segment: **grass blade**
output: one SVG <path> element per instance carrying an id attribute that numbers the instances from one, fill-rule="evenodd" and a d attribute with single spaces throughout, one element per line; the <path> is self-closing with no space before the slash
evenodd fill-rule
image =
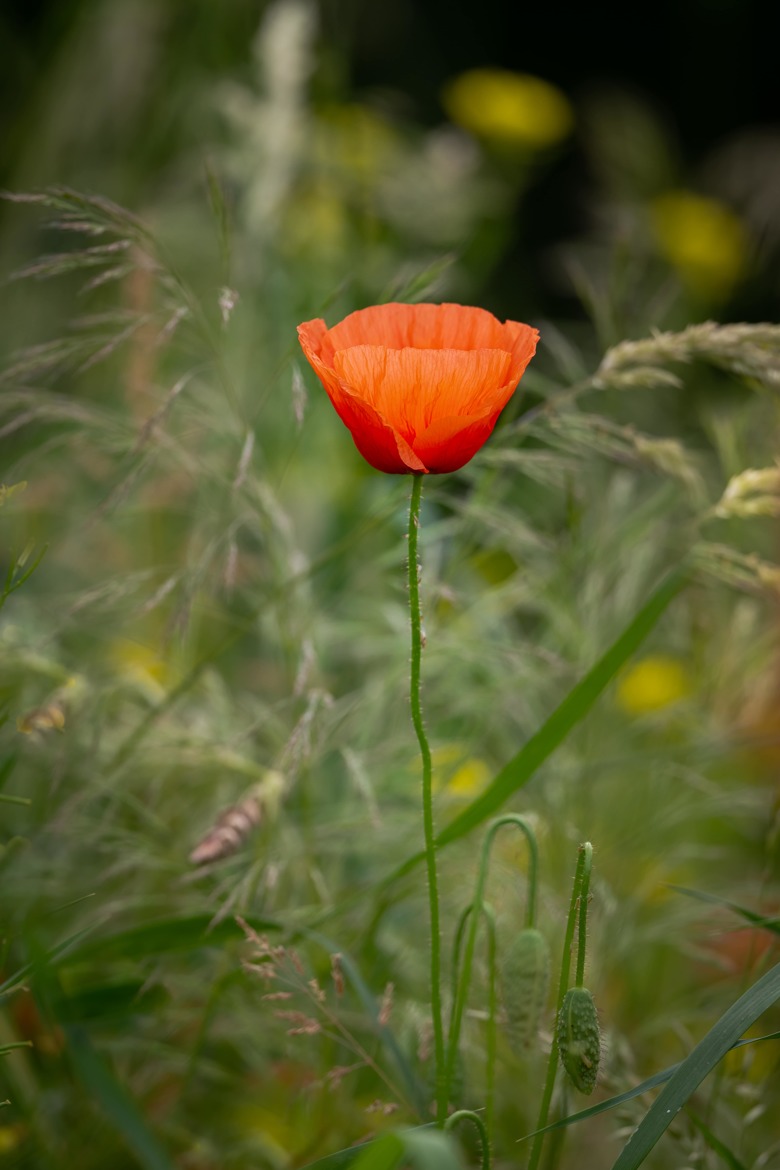
<path id="1" fill-rule="evenodd" d="M 668 575 L 624 631 L 602 657 L 575 686 L 542 726 L 501 770 L 486 790 L 438 835 L 437 843 L 440 847 L 463 836 L 497 812 L 505 801 L 527 783 L 538 769 L 589 711 L 610 682 L 647 637 L 685 582 L 685 571 L 679 570 Z"/>
<path id="2" fill-rule="evenodd" d="M 671 885 L 671 889 L 693 899 L 726 908 L 742 918 L 752 926 L 770 931 L 775 934 L 780 934 L 780 916 L 774 915 L 770 917 L 750 909 L 730 900 L 706 892 L 679 886 Z"/>
<path id="3" fill-rule="evenodd" d="M 93 960 L 102 964 L 123 959 L 137 960 L 143 957 L 158 957 L 163 954 L 193 950 L 203 947 L 220 947 L 231 941 L 238 941 L 244 938 L 243 932 L 233 919 L 225 919 L 215 924 L 211 915 L 204 914 L 177 918 L 166 918 L 116 933 L 92 939 L 71 956 L 78 964 Z M 271 932 L 281 930 L 280 924 L 274 920 L 248 917 L 247 921 L 252 928 L 260 932 Z"/>
<path id="4" fill-rule="evenodd" d="M 139 1110 L 115 1077 L 110 1067 L 94 1050 L 84 1029 L 80 1027 L 66 1025 L 64 1029 L 68 1042 L 68 1049 L 75 1071 L 84 1087 L 100 1106 L 133 1151 L 144 1170 L 174 1170 L 174 1165 L 147 1125 Z"/>
<path id="5" fill-rule="evenodd" d="M 519 1139 L 519 1142 L 526 1142 L 541 1133 L 546 1133 L 565 1128 L 617 1107 L 669 1081 L 680 1066 L 679 1062 L 655 1074 L 632 1088 L 558 1120 L 538 1130 L 533 1131 Z M 780 1040 L 780 1032 L 774 1032 L 760 1037 L 752 1037 L 741 1040 L 731 1046 L 730 1051 L 749 1045 L 774 1040 Z"/>
<path id="6" fill-rule="evenodd" d="M 501 770 L 483 793 L 438 834 L 436 844 L 440 848 L 463 836 L 498 811 L 501 805 L 528 782 L 534 774 L 579 722 L 585 717 L 608 684 L 639 647 L 686 582 L 686 570 L 679 568 L 667 576 L 616 641 L 564 699 L 542 726 Z M 383 885 L 388 885 L 412 871 L 425 856 L 421 852 L 409 858 L 384 881 Z"/>
<path id="7" fill-rule="evenodd" d="M 679 1066 L 614 1163 L 612 1170 L 633 1170 L 640 1165 L 699 1085 L 737 1040 L 780 996 L 780 963 L 778 963 L 732 1005 Z"/>

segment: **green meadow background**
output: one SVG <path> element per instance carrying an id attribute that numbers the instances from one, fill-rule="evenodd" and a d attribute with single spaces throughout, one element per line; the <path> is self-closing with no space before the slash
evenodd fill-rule
<path id="1" fill-rule="evenodd" d="M 437 828 L 471 825 L 439 850 L 447 1001 L 457 922 L 472 898 L 484 823 L 495 812 L 520 811 L 536 829 L 540 857 L 538 922 L 558 963 L 579 842 L 594 843 L 586 974 L 604 1033 L 599 1083 L 591 1100 L 560 1083 L 555 1117 L 621 1093 L 684 1058 L 741 995 L 778 962 L 780 707 L 778 643 L 780 134 L 758 5 L 684 3 L 616 55 L 583 13 L 564 31 L 554 9 L 528 14 L 524 37 L 509 36 L 496 3 L 469 18 L 437 3 L 372 6 L 341 2 L 84 2 L 7 7 L 0 16 L 0 182 L 0 581 L 0 1170 L 294 1170 L 372 1136 L 429 1122 L 433 1086 L 424 870 L 403 865 L 422 848 L 419 757 L 408 713 L 409 636 L 405 565 L 409 479 L 379 475 L 363 462 L 297 347 L 296 324 L 391 300 L 471 303 L 540 328 L 541 348 L 487 446 L 459 473 L 425 479 L 422 519 L 423 709 L 433 752 Z M 780 1052 L 774 1039 L 732 1050 L 674 1118 L 646 1165 L 764 1170 L 780 1164 Z M 499 1004 L 493 1136 L 495 1167 L 525 1166 L 554 1023 L 553 990 L 534 1047 L 514 1051 Z M 556 1134 L 542 1165 L 608 1170 L 653 1100 L 646 1093 Z M 481 1110 L 488 1080 L 490 967 L 481 935 L 459 1061 L 456 1105 Z M 524 923 L 528 860 L 520 835 L 502 830 L 493 853 L 486 895 L 495 915 L 498 965 Z M 546 720 L 615 643 L 602 694 L 576 691 L 557 735 Z M 514 772 L 494 802 L 492 781 L 541 727 L 538 760 Z M 681 578 L 639 630 L 634 620 L 670 572 Z M 750 1030 L 756 1038 L 780 1029 L 775 1005 Z M 480 1164 L 472 1137 L 459 1129 L 462 1166 Z"/>

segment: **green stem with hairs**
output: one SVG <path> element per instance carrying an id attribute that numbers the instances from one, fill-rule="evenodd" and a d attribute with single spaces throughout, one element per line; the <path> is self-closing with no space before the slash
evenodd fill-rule
<path id="1" fill-rule="evenodd" d="M 422 799 L 425 854 L 428 882 L 430 929 L 430 959 L 431 996 L 436 1082 L 436 1116 L 438 1126 L 443 1126 L 447 1113 L 447 1088 L 445 1078 L 445 1055 L 441 987 L 441 946 L 439 901 L 435 835 L 433 818 L 432 769 L 431 753 L 423 723 L 421 701 L 422 616 L 421 612 L 418 549 L 419 518 L 422 492 L 422 474 L 414 474 L 412 482 L 408 538 L 408 573 L 411 627 L 411 665 L 410 692 L 412 721 L 419 744 L 422 762 Z"/>
<path id="2" fill-rule="evenodd" d="M 483 906 L 483 896 L 487 877 L 490 852 L 493 841 L 498 830 L 505 825 L 513 824 L 525 835 L 529 849 L 529 861 L 526 920 L 528 926 L 533 926 L 535 919 L 537 881 L 538 853 L 534 832 L 528 821 L 518 814 L 506 814 L 491 822 L 482 844 L 479 868 L 466 941 L 462 967 L 460 971 L 451 1017 L 448 1037 L 445 1088 L 448 1092 L 453 1079 L 463 1017 L 469 990 L 480 910 Z"/>
<path id="3" fill-rule="evenodd" d="M 575 928 L 580 910 L 583 891 L 587 900 L 592 860 L 592 846 L 589 841 L 579 846 L 578 856 L 564 941 L 552 1044 L 536 1130 L 543 1131 L 547 1124 L 558 1065 L 558 1054 L 557 1034 L 560 1011 L 568 988 Z M 537 1131 L 529 1159 L 528 1170 L 538 1170 L 545 1133 Z M 584 965 L 585 939 L 579 938 L 578 971 L 580 954 Z"/>
<path id="4" fill-rule="evenodd" d="M 478 1131 L 481 1145 L 481 1170 L 490 1170 L 491 1164 L 490 1144 L 487 1127 L 479 1114 L 471 1110 L 458 1110 L 448 1117 L 444 1125 L 444 1130 L 450 1130 L 458 1123 L 462 1121 L 470 1121 Z"/>

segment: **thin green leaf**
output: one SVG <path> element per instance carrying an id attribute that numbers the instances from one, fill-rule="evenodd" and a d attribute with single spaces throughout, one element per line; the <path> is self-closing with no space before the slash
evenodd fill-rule
<path id="1" fill-rule="evenodd" d="M 401 1132 L 406 1158 L 418 1170 L 460 1170 L 463 1164 L 458 1146 L 453 1138 L 439 1129 L 432 1128 L 418 1129 L 420 1128 Z"/>
<path id="2" fill-rule="evenodd" d="M 725 907 L 733 912 L 755 927 L 765 929 L 776 934 L 780 934 L 780 917 L 776 916 L 769 918 L 762 914 L 744 907 L 737 903 L 713 894 L 675 885 L 668 887 L 686 896 L 700 901 Z"/>
<path id="3" fill-rule="evenodd" d="M 120 959 L 139 959 L 145 957 L 155 957 L 171 952 L 188 951 L 203 947 L 219 947 L 230 941 L 237 941 L 244 938 L 244 933 L 232 919 L 226 919 L 214 925 L 212 916 L 204 914 L 180 918 L 167 918 L 110 935 L 94 938 L 72 956 L 79 963 L 94 960 L 103 963 Z M 246 921 L 254 929 L 260 932 L 281 930 L 280 924 L 274 920 L 247 917 Z"/>
<path id="4" fill-rule="evenodd" d="M 551 1123 L 541 1129 L 533 1131 L 519 1139 L 519 1142 L 525 1142 L 540 1134 L 562 1129 L 612 1109 L 633 1099 L 669 1081 L 680 1066 L 679 1062 L 659 1072 L 632 1088 L 589 1107 Z M 741 1047 L 765 1041 L 780 1040 L 780 1032 L 775 1032 L 759 1037 L 753 1037 L 741 1040 L 731 1046 L 731 1051 Z"/>
<path id="5" fill-rule="evenodd" d="M 748 1027 L 780 997 L 780 962 L 734 1003 L 679 1066 L 614 1163 L 612 1170 L 633 1170 L 640 1165 L 699 1085 Z"/>
<path id="6" fill-rule="evenodd" d="M 431 1126 L 392 1132 L 355 1150 L 355 1161 L 333 1161 L 352 1152 L 347 1150 L 309 1165 L 305 1170 L 339 1170 L 348 1165 L 354 1164 L 354 1170 L 393 1170 L 402 1160 L 417 1170 L 461 1170 L 463 1165 L 457 1144 L 449 1135 Z"/>
<path id="7" fill-rule="evenodd" d="M 61 960 L 67 955 L 77 942 L 90 933 L 93 928 L 90 927 L 80 931 L 53 947 L 43 958 L 43 962 L 49 966 Z M 16 972 L 3 982 L 0 986 L 0 997 L 13 991 L 28 979 L 39 966 L 40 960 L 36 959 L 25 964 Z"/>
<path id="8" fill-rule="evenodd" d="M 538 769 L 589 711 L 610 682 L 644 641 L 685 583 L 685 570 L 678 570 L 668 575 L 624 631 L 602 657 L 578 683 L 542 726 L 497 775 L 487 789 L 444 829 L 437 837 L 437 845 L 441 847 L 465 835 L 498 811 L 505 801 L 526 784 Z"/>
<path id="9" fill-rule="evenodd" d="M 43 546 L 31 564 L 22 575 L 12 580 L 10 584 L 4 591 L 3 600 L 14 592 L 24 584 L 39 566 L 49 547 L 48 544 Z M 17 560 L 14 571 L 23 566 L 29 556 L 29 552 L 25 550 L 25 560 Z"/>
<path id="10" fill-rule="evenodd" d="M 747 1168 L 719 1138 L 713 1133 L 705 1123 L 688 1109 L 687 1115 L 692 1124 L 702 1135 L 709 1146 L 731 1170 L 747 1170 Z"/>
<path id="11" fill-rule="evenodd" d="M 0 1056 L 5 1055 L 11 1051 L 21 1048 L 32 1048 L 33 1046 L 32 1041 L 28 1040 L 23 1041 L 11 1042 L 0 1045 Z"/>
<path id="12" fill-rule="evenodd" d="M 487 789 L 458 816 L 437 836 L 436 845 L 440 848 L 465 835 L 499 810 L 501 805 L 528 782 L 534 774 L 579 722 L 585 717 L 608 684 L 636 651 L 686 582 L 686 570 L 682 567 L 668 575 L 628 626 L 602 657 L 569 693 L 542 726 L 497 775 Z M 387 886 L 412 871 L 425 857 L 421 852 L 409 858 L 382 883 Z"/>
<path id="13" fill-rule="evenodd" d="M 96 1101 L 135 1154 L 144 1170 L 174 1170 L 174 1164 L 147 1125 L 138 1108 L 115 1077 L 111 1068 L 93 1048 L 85 1031 L 79 1027 L 66 1025 L 64 1029 L 68 1044 L 68 1051 L 77 1076 L 94 1101 Z"/>
<path id="14" fill-rule="evenodd" d="M 349 1147 L 325 1156 L 305 1165 L 301 1170 L 346 1170 L 347 1167 L 351 1167 L 365 1150 L 367 1146 L 373 1146 L 376 1142 L 371 1142 Z"/>
<path id="15" fill-rule="evenodd" d="M 84 1024 L 107 1020 L 121 1021 L 133 1016 L 159 1010 L 168 1002 L 169 996 L 162 986 L 154 986 L 148 989 L 146 980 L 139 979 L 119 983 L 107 982 L 84 987 L 65 996 L 52 995 L 51 1008 L 61 1022 L 72 1024 Z"/>
<path id="16" fill-rule="evenodd" d="M 370 1143 L 362 1149 L 355 1163 L 355 1170 L 395 1170 L 404 1154 L 404 1143 L 396 1133 L 387 1133 L 377 1140 Z"/>

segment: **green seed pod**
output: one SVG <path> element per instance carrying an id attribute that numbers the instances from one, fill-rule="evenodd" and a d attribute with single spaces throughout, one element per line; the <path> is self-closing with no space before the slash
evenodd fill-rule
<path id="1" fill-rule="evenodd" d="M 550 975 L 550 951 L 546 940 L 538 929 L 528 928 L 520 932 L 513 941 L 502 965 L 501 976 L 502 996 L 508 1020 L 507 1036 L 512 1047 L 518 1053 L 527 1048 L 535 1040 L 547 999 Z"/>
<path id="2" fill-rule="evenodd" d="M 576 1088 L 586 1094 L 590 1094 L 595 1086 L 600 1059 L 601 1041 L 597 1012 L 592 994 L 584 987 L 569 988 L 565 996 L 558 1018 L 557 1040 L 560 1057 L 567 1074 Z"/>

